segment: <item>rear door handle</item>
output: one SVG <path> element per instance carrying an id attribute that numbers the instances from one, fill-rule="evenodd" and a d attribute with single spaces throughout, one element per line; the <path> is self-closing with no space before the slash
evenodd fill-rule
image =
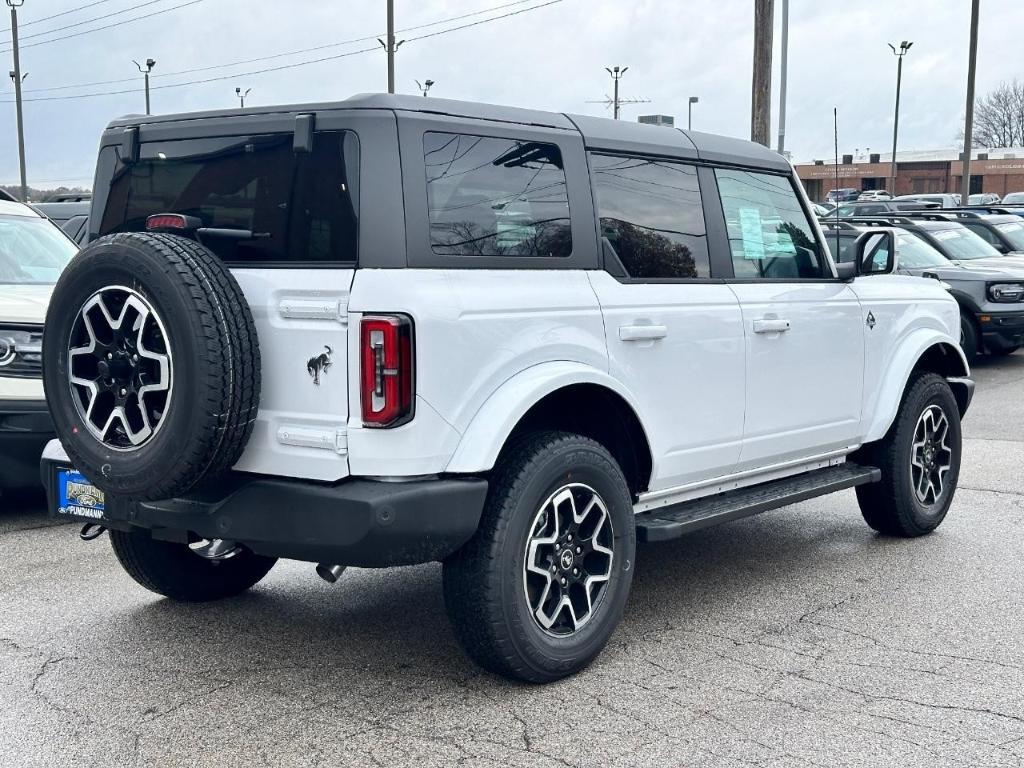
<path id="1" fill-rule="evenodd" d="M 663 325 L 629 325 L 619 327 L 619 337 L 621 341 L 633 341 L 656 340 L 665 338 L 667 334 L 667 327 Z"/>
<path id="2" fill-rule="evenodd" d="M 753 331 L 758 334 L 771 333 L 780 333 L 790 330 L 791 324 L 789 320 L 776 318 L 766 318 L 753 321 Z"/>

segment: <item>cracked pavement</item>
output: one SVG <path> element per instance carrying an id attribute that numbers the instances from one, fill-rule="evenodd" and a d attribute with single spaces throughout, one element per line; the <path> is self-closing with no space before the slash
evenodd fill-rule
<path id="1" fill-rule="evenodd" d="M 977 365 L 978 395 L 964 426 L 965 454 L 960 490 L 949 517 L 934 535 L 912 541 L 879 538 L 862 522 L 851 491 L 659 544 L 642 546 L 627 617 L 598 661 L 575 678 L 544 687 L 514 684 L 480 672 L 463 657 L 444 618 L 439 565 L 384 571 L 350 570 L 333 588 L 315 577 L 312 565 L 284 561 L 249 595 L 215 604 L 183 607 L 138 588 L 119 568 L 106 541 L 80 542 L 74 526 L 50 524 L 33 505 L 0 512 L 0 764 L 21 766 L 439 766 L 443 765 L 552 766 L 1017 766 L 1024 765 L 1024 473 L 1024 353 Z"/>

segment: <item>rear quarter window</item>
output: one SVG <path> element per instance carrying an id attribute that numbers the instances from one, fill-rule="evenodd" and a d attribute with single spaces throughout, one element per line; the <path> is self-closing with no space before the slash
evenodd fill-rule
<path id="1" fill-rule="evenodd" d="M 240 238 L 199 234 L 199 239 L 225 262 L 241 264 L 313 264 L 357 261 L 359 149 L 357 136 L 351 131 L 317 132 L 311 153 L 294 153 L 292 134 L 143 143 L 138 162 L 122 167 L 114 174 L 98 234 L 145 230 L 147 217 L 162 213 L 177 213 L 199 218 L 204 228 L 240 231 Z"/>

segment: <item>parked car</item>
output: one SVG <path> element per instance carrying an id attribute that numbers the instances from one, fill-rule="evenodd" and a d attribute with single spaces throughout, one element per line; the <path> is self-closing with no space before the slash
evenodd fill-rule
<path id="1" fill-rule="evenodd" d="M 47 203 L 82 202 L 89 202 L 91 199 L 91 192 L 68 192 L 59 192 L 51 194 L 42 202 Z"/>
<path id="2" fill-rule="evenodd" d="M 826 201 L 832 203 L 839 203 L 857 200 L 861 191 L 854 188 L 840 188 L 831 190 L 826 194 Z"/>
<path id="3" fill-rule="evenodd" d="M 945 217 L 957 221 L 986 241 L 1002 254 L 1024 256 L 1024 220 L 1021 216 L 1010 214 L 992 214 L 960 209 L 941 212 Z"/>
<path id="4" fill-rule="evenodd" d="M 972 194 L 968 196 L 968 205 L 994 205 L 1000 203 L 1000 196 L 992 193 L 982 193 L 978 194 Z"/>
<path id="5" fill-rule="evenodd" d="M 1024 205 L 1024 192 L 1013 192 L 1002 197 L 1001 204 L 1004 205 Z"/>
<path id="6" fill-rule="evenodd" d="M 64 230 L 67 235 L 80 245 L 84 243 L 88 230 L 87 226 L 90 203 L 86 202 L 48 202 L 31 204 L 33 208 L 53 221 Z"/>
<path id="7" fill-rule="evenodd" d="M 841 204 L 834 210 L 826 214 L 826 218 L 847 218 L 853 216 L 874 215 L 934 209 L 939 209 L 938 204 L 907 201 L 889 200 L 887 201 L 875 201 L 867 202 L 857 201 Z"/>
<path id="8" fill-rule="evenodd" d="M 889 192 L 885 190 L 865 190 L 860 193 L 857 199 L 861 201 L 872 201 L 889 200 L 893 199 L 893 195 Z"/>
<path id="9" fill-rule="evenodd" d="M 933 193 L 931 194 L 917 194 L 896 196 L 895 200 L 900 201 L 931 203 L 936 203 L 943 208 L 950 208 L 959 206 L 961 203 L 961 197 L 959 194 Z"/>
<path id="10" fill-rule="evenodd" d="M 961 316 L 961 346 L 969 361 L 984 352 L 994 355 L 1008 355 L 1024 345 L 1024 259 L 1004 256 L 989 243 L 959 222 L 945 217 L 929 214 L 915 217 L 863 218 L 849 220 L 859 226 L 898 227 L 918 237 L 939 252 L 954 265 L 968 268 L 970 272 L 946 281 L 954 285 L 953 295 L 959 304 Z"/>
<path id="11" fill-rule="evenodd" d="M 656 541 L 851 486 L 869 526 L 891 535 L 919 536 L 939 526 L 953 498 L 960 464 L 960 421 L 974 390 L 958 340 L 958 305 L 938 281 L 888 277 L 897 265 L 872 260 L 879 247 L 894 252 L 892 231 L 866 233 L 853 264 L 834 264 L 793 167 L 779 154 L 747 141 L 604 119 L 415 97 L 364 95 L 334 104 L 127 118 L 112 122 L 101 141 L 89 240 L 57 284 L 43 344 L 47 395 L 61 441 L 48 446 L 42 462 L 55 516 L 82 522 L 86 539 L 108 530 L 119 561 L 140 585 L 179 601 L 209 600 L 236 594 L 258 583 L 280 557 L 311 561 L 332 582 L 346 566 L 384 567 L 441 560 L 445 603 L 459 640 L 475 661 L 500 674 L 541 682 L 569 676 L 597 656 L 624 613 L 640 541 Z"/>
<path id="12" fill-rule="evenodd" d="M 76 246 L 53 224 L 27 206 L 17 202 L 0 201 L 0 491 L 39 486 L 38 462 L 44 446 L 54 435 L 52 423 L 44 402 L 41 368 L 41 343 L 44 318 L 51 291 L 58 275 L 77 250 Z"/>

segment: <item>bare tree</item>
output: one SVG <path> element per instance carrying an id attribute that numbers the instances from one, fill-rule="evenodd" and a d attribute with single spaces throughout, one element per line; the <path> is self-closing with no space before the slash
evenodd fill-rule
<path id="1" fill-rule="evenodd" d="M 1015 80 L 1011 83 L 1003 83 L 978 101 L 975 114 L 972 140 L 974 145 L 980 147 L 1009 147 L 1024 146 L 1024 83 Z"/>

